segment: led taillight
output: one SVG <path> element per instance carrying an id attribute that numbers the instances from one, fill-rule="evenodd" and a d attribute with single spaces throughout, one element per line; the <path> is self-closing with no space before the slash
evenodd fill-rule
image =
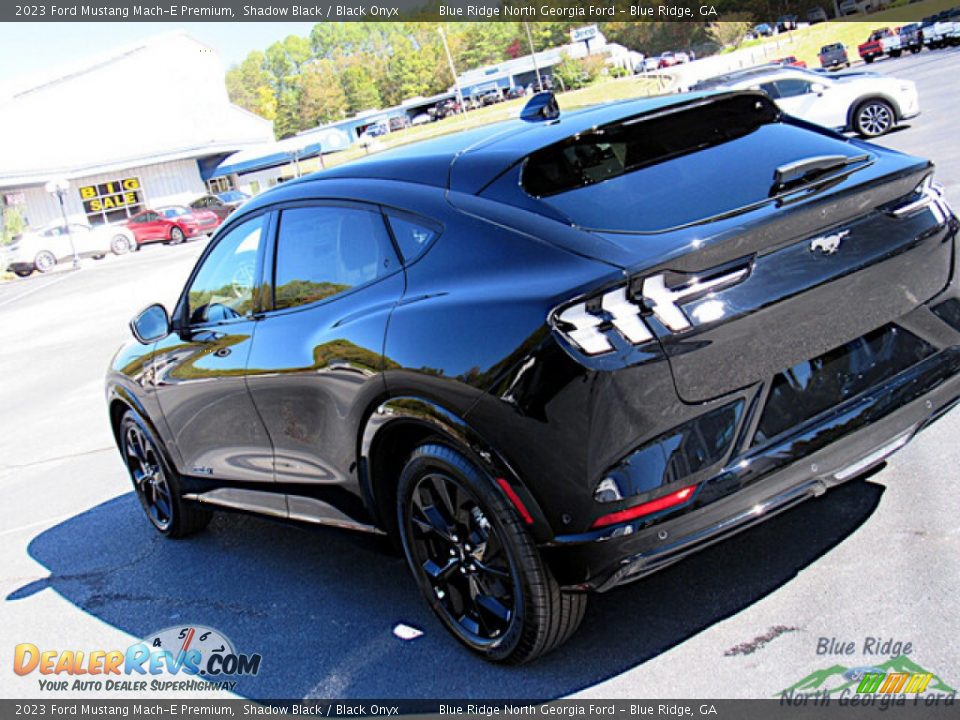
<path id="1" fill-rule="evenodd" d="M 598 528 L 625 522 L 632 520 L 683 504 L 692 498 L 698 485 L 691 485 L 664 496 L 629 508 L 604 515 L 594 521 L 592 528 Z"/>

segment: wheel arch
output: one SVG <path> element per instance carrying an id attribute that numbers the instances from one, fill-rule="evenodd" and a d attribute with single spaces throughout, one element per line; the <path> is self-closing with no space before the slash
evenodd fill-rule
<path id="1" fill-rule="evenodd" d="M 856 132 L 855 117 L 860 108 L 865 104 L 873 100 L 880 100 L 890 105 L 894 112 L 895 122 L 898 123 L 902 120 L 902 112 L 898 102 L 890 96 L 883 93 L 872 93 L 858 98 L 849 106 L 847 117 L 847 130 Z"/>
<path id="2" fill-rule="evenodd" d="M 122 386 L 114 386 L 109 389 L 107 399 L 110 424 L 118 450 L 121 446 L 120 441 L 120 424 L 123 416 L 128 410 L 132 410 L 138 414 L 141 420 L 147 427 L 160 447 L 170 465 L 175 468 L 171 454 L 166 446 L 163 436 L 145 408 L 135 395 Z"/>
<path id="3" fill-rule="evenodd" d="M 400 472 L 415 447 L 428 439 L 449 446 L 465 455 L 482 470 L 505 500 L 523 518 L 523 514 L 516 503 L 517 499 L 529 515 L 529 520 L 523 520 L 537 543 L 549 541 L 554 534 L 541 508 L 522 480 L 503 457 L 473 428 L 460 416 L 433 401 L 413 396 L 402 396 L 384 400 L 369 416 L 360 435 L 359 472 L 361 487 L 365 499 L 379 525 L 391 535 L 396 533 L 395 509 L 397 488 Z M 511 494 L 501 485 L 500 480 L 504 480 Z"/>

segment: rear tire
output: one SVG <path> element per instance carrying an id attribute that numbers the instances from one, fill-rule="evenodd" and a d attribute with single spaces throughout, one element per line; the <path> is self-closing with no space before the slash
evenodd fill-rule
<path id="1" fill-rule="evenodd" d="M 179 476 L 165 456 L 153 434 L 139 415 L 134 410 L 128 410 L 121 419 L 119 436 L 121 454 L 126 465 L 137 496 L 149 521 L 158 532 L 170 538 L 185 537 L 203 530 L 209 523 L 212 517 L 211 511 L 195 503 L 183 500 Z"/>
<path id="2" fill-rule="evenodd" d="M 414 451 L 401 473 L 398 490 L 398 522 L 404 553 L 423 595 L 441 622 L 461 643 L 488 660 L 510 664 L 526 663 L 560 646 L 577 630 L 583 618 L 587 602 L 587 594 L 562 592 L 515 510 L 508 504 L 487 476 L 459 452 L 438 443 L 425 443 Z"/>
<path id="3" fill-rule="evenodd" d="M 29 276 L 34 272 L 34 268 L 28 268 L 26 269 L 17 269 L 13 271 L 16 276 L 21 278 L 25 278 Z"/>

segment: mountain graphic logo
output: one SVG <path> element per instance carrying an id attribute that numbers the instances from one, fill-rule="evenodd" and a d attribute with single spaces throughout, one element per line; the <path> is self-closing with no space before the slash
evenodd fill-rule
<path id="1" fill-rule="evenodd" d="M 848 667 L 838 664 L 812 672 L 794 684 L 781 691 L 775 697 L 797 693 L 817 693 L 823 695 L 833 695 L 848 690 L 852 693 L 856 692 L 866 674 L 881 674 L 902 673 L 909 676 L 930 674 L 932 678 L 924 689 L 929 692 L 955 693 L 957 691 L 937 675 L 923 668 L 904 655 L 900 655 L 882 663 L 865 667 Z"/>

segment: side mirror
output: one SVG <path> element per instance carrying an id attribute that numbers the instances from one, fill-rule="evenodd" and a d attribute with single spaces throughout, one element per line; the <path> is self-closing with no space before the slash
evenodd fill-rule
<path id="1" fill-rule="evenodd" d="M 811 85 L 811 91 L 818 95 L 822 95 L 826 90 L 827 86 L 822 83 L 815 83 Z"/>
<path id="2" fill-rule="evenodd" d="M 153 304 L 144 309 L 131 320 L 130 329 L 137 341 L 143 344 L 149 344 L 165 337 L 170 333 L 170 318 L 164 306 L 160 304 Z"/>

